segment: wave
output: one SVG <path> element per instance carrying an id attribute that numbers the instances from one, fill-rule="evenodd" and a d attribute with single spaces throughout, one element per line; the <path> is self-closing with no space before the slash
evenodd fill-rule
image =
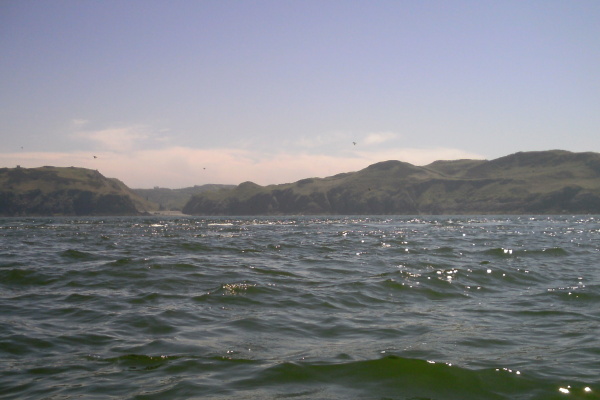
<path id="1" fill-rule="evenodd" d="M 358 360 L 349 360 L 349 356 L 341 354 L 335 362 L 288 361 L 278 362 L 240 358 L 234 354 L 203 356 L 125 354 L 106 358 L 90 355 L 85 358 L 87 362 L 107 364 L 131 373 L 138 371 L 152 374 L 158 369 L 181 378 L 169 380 L 178 382 L 176 386 L 166 384 L 167 380 L 155 383 L 145 390 L 152 390 L 155 398 L 177 398 L 168 394 L 187 392 L 187 398 L 209 397 L 215 399 L 235 398 L 254 399 L 295 398 L 304 399 L 332 399 L 349 398 L 372 399 L 438 400 L 459 399 L 497 400 L 520 399 L 536 400 L 573 399 L 599 399 L 598 387 L 582 382 L 561 382 L 531 375 L 526 372 L 505 368 L 470 369 L 445 363 L 389 355 L 378 359 Z M 220 380 L 220 385 L 197 386 L 198 381 Z"/>
<path id="2" fill-rule="evenodd" d="M 88 252 L 75 250 L 73 249 L 70 249 L 60 252 L 60 256 L 66 259 L 72 259 L 80 261 L 83 260 L 91 260 L 96 259 L 96 256 Z"/>
<path id="3" fill-rule="evenodd" d="M 520 222 L 508 217 L 497 223 L 484 219 L 482 223 L 461 218 L 446 220 L 315 218 L 301 217 L 282 221 L 245 219 L 176 219 L 137 218 L 85 220 L 57 219 L 53 224 L 5 230 L 0 255 L 0 341 L 2 398 L 106 398 L 173 399 L 177 398 L 244 399 L 298 398 L 303 399 L 600 399 L 598 327 L 600 294 L 598 267 L 598 223 L 582 228 L 573 221 Z M 206 226 L 223 221 L 234 226 Z"/>
<path id="4" fill-rule="evenodd" d="M 42 273 L 36 269 L 24 268 L 13 268 L 7 269 L 0 270 L 0 285 L 10 286 L 10 287 L 14 288 L 14 286 L 43 286 L 50 285 L 58 281 L 59 279 L 53 275 Z"/>
<path id="5" fill-rule="evenodd" d="M 521 249 L 517 250 L 510 248 L 493 248 L 482 251 L 482 254 L 491 256 L 500 257 L 513 257 L 520 256 L 518 257 L 537 256 L 560 257 L 569 255 L 568 251 L 560 247 L 550 247 L 552 248 L 532 249 Z"/>
<path id="6" fill-rule="evenodd" d="M 278 364 L 262 370 L 251 379 L 239 382 L 237 386 L 246 387 L 275 387 L 301 384 L 302 392 L 315 393 L 315 388 L 327 388 L 334 392 L 354 393 L 349 397 L 360 398 L 444 399 L 561 399 L 568 393 L 570 399 L 584 399 L 598 398 L 596 393 L 588 385 L 581 383 L 562 384 L 529 376 L 519 371 L 503 368 L 473 370 L 444 363 L 415 359 L 404 358 L 392 355 L 380 359 L 334 363 L 289 362 Z"/>

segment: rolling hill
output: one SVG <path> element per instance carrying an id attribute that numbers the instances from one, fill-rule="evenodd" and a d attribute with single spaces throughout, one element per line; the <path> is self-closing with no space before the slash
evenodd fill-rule
<path id="1" fill-rule="evenodd" d="M 183 213 L 197 215 L 250 215 L 373 214 L 451 214 L 525 214 L 600 213 L 600 153 L 575 153 L 559 150 L 536 152 L 521 152 L 492 160 L 471 160 L 437 161 L 425 166 L 416 166 L 400 161 L 385 161 L 371 165 L 362 170 L 323 178 L 309 178 L 287 184 L 260 186 L 251 182 L 245 182 L 234 188 L 195 194 L 183 208 Z"/>
<path id="2" fill-rule="evenodd" d="M 105 177 L 97 171 L 83 168 L 42 167 L 40 168 L 0 168 L 0 216 L 59 215 L 135 215 L 157 209 L 156 204 L 146 201 L 131 190 L 119 180 Z"/>

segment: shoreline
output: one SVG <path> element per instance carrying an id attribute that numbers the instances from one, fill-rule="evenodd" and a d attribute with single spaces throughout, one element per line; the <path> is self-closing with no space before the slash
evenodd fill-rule
<path id="1" fill-rule="evenodd" d="M 185 214 L 180 211 L 162 210 L 164 211 L 151 211 L 147 212 L 151 215 L 164 216 L 189 216 L 189 214 Z"/>

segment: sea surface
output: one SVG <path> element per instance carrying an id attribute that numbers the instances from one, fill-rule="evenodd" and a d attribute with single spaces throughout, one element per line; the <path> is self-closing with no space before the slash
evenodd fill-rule
<path id="1" fill-rule="evenodd" d="M 600 399 L 600 216 L 326 217 L 215 218 L 154 216 L 118 218 L 0 218 L 0 399 Z"/>

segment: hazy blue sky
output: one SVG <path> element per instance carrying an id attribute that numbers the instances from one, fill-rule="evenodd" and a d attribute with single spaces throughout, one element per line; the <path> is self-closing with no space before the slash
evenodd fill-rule
<path id="1" fill-rule="evenodd" d="M 395 159 L 423 165 L 438 159 L 477 158 L 492 159 L 519 151 L 557 149 L 600 152 L 600 0 L 395 1 L 166 1 L 4 0 L 0 2 L 0 166 L 79 166 L 97 169 L 106 176 L 117 177 L 131 187 L 180 187 L 206 183 L 238 183 L 248 180 L 261 184 L 279 183 L 361 169 L 375 162 Z"/>

